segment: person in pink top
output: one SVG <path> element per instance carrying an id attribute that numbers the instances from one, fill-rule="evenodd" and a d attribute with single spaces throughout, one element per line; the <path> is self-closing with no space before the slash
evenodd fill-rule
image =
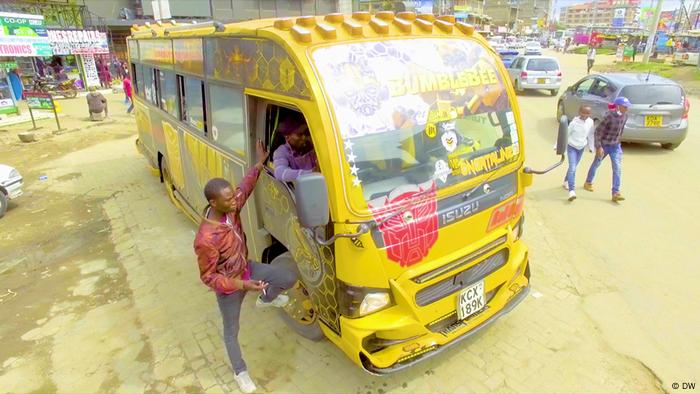
<path id="1" fill-rule="evenodd" d="M 127 108 L 127 113 L 131 113 L 133 111 L 134 107 L 133 96 L 132 97 L 133 91 L 133 90 L 131 82 L 130 77 L 127 72 L 124 77 L 123 82 L 123 90 L 125 94 L 126 98 L 130 103 L 130 105 L 128 109 Z"/>

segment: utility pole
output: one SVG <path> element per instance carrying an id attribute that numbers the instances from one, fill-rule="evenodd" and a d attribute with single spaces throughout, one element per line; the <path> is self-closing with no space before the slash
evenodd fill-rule
<path id="1" fill-rule="evenodd" d="M 653 18 L 653 23 L 650 34 L 648 38 L 643 58 L 643 62 L 644 64 L 648 63 L 654 44 L 654 42 L 657 31 L 663 5 L 663 0 L 658 0 L 657 6 Z"/>

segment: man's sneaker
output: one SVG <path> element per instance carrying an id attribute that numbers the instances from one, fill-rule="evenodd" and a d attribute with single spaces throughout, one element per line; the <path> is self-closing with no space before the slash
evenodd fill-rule
<path id="1" fill-rule="evenodd" d="M 573 191 L 569 191 L 568 197 L 568 201 L 574 201 L 577 197 L 575 191 L 571 190 Z"/>
<path id="2" fill-rule="evenodd" d="M 564 181 L 562 186 L 563 186 L 564 189 L 567 190 L 569 189 L 569 185 L 567 181 Z"/>
<path id="3" fill-rule="evenodd" d="M 274 307 L 281 308 L 287 305 L 289 301 L 289 296 L 282 294 L 278 295 L 275 299 L 269 302 L 262 301 L 262 294 L 256 299 L 256 306 L 259 308 Z"/>
<path id="4" fill-rule="evenodd" d="M 585 191 L 594 192 L 593 185 L 592 183 L 585 182 L 583 187 Z"/>
<path id="5" fill-rule="evenodd" d="M 242 392 L 247 394 L 254 393 L 257 389 L 256 385 L 255 385 L 247 371 L 242 372 L 234 375 L 234 379 Z"/>
<path id="6" fill-rule="evenodd" d="M 612 196 L 612 201 L 614 202 L 618 202 L 623 201 L 626 199 L 619 193 L 614 193 Z"/>

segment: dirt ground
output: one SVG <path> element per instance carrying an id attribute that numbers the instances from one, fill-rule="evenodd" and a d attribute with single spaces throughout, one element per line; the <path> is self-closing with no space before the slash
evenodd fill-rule
<path id="1" fill-rule="evenodd" d="M 608 201 L 609 165 L 601 166 L 597 191 L 568 204 L 561 186 L 564 169 L 537 179 L 527 193 L 525 238 L 530 247 L 533 280 L 531 295 L 514 311 L 472 339 L 406 371 L 380 378 L 364 373 L 328 342 L 310 342 L 294 335 L 273 312 L 254 310 L 252 296 L 245 300 L 240 338 L 251 373 L 263 392 L 353 393 L 362 394 L 449 392 L 592 393 L 690 392 L 673 388 L 673 382 L 700 382 L 700 318 L 696 284 L 700 277 L 694 245 L 698 214 L 694 207 L 700 188 L 694 180 L 700 178 L 700 140 L 692 128 L 687 141 L 673 153 L 645 145 L 625 145 L 624 190 L 629 200 L 617 207 Z M 15 134 L 30 127 L 32 123 L 0 129 L 0 162 L 17 167 L 25 178 L 25 195 L 13 202 L 0 227 L 0 392 L 43 393 L 237 392 L 221 341 L 220 318 L 213 295 L 200 283 L 192 249 L 195 225 L 170 204 L 162 186 L 134 147 L 136 130 L 133 116 L 125 114 L 121 95 L 109 95 L 112 119 L 101 123 L 88 122 L 82 98 L 62 100 L 64 133 L 54 135 L 52 120 L 42 120 L 39 143 L 21 144 Z M 543 167 L 555 159 L 552 149 L 556 98 L 541 92 L 519 96 L 524 123 L 528 166 Z M 585 55 L 558 55 L 565 67 L 566 84 L 572 83 L 585 73 Z M 691 111 L 691 125 L 700 122 L 700 111 Z M 591 156 L 585 156 L 579 172 L 585 172 Z"/>

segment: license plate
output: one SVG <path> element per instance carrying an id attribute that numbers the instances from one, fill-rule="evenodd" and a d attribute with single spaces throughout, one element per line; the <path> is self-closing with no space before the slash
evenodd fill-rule
<path id="1" fill-rule="evenodd" d="M 547 79 L 543 78 L 539 78 L 538 80 L 537 78 L 537 83 L 542 84 L 543 84 L 547 83 Z"/>
<path id="2" fill-rule="evenodd" d="M 645 127 L 661 127 L 662 125 L 662 119 L 663 117 L 659 115 L 655 116 L 645 116 Z"/>
<path id="3" fill-rule="evenodd" d="M 459 320 L 463 320 L 484 308 L 485 304 L 484 293 L 484 282 L 480 281 L 472 285 L 460 292 L 458 299 L 457 311 Z"/>

